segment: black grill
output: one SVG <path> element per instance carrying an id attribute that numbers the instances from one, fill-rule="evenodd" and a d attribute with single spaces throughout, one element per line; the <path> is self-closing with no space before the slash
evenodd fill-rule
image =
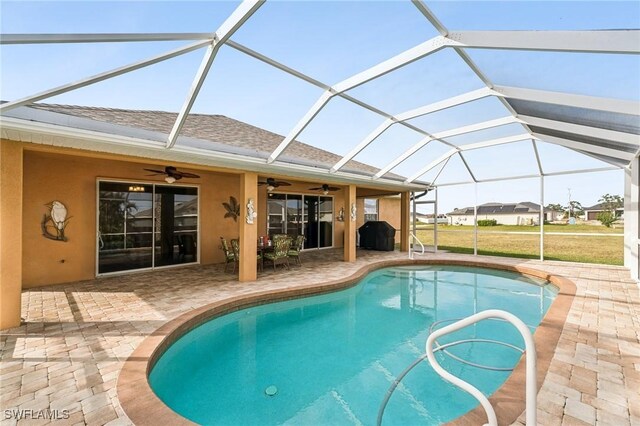
<path id="1" fill-rule="evenodd" d="M 361 248 L 384 251 L 394 251 L 395 237 L 396 230 L 391 225 L 384 221 L 368 221 L 359 228 L 360 244 Z"/>

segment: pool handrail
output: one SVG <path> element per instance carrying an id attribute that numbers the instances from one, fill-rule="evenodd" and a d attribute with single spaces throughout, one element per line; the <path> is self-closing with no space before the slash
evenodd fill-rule
<path id="1" fill-rule="evenodd" d="M 536 400 L 537 394 L 536 357 L 535 343 L 529 327 L 516 316 L 506 311 L 493 309 L 480 312 L 437 330 L 430 334 L 425 345 L 427 359 L 433 368 L 441 377 L 472 395 L 480 402 L 486 413 L 489 426 L 498 426 L 497 419 L 494 409 L 485 395 L 472 385 L 445 370 L 437 361 L 434 354 L 433 345 L 438 338 L 476 323 L 489 318 L 498 318 L 510 322 L 521 334 L 525 342 L 526 364 L 526 425 L 536 425 L 537 419 L 537 409 Z"/>
<path id="2" fill-rule="evenodd" d="M 412 232 L 410 232 L 410 237 L 414 240 L 418 242 L 418 243 L 421 247 L 421 253 L 418 254 L 423 256 L 425 252 L 425 248 L 423 244 L 417 236 Z M 409 258 L 413 259 L 413 256 L 415 252 L 413 249 L 413 243 L 411 243 L 409 249 Z"/>

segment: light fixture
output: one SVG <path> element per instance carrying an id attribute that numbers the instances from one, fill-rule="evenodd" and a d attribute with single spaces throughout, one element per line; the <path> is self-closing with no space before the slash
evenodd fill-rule
<path id="1" fill-rule="evenodd" d="M 269 184 L 266 188 L 268 192 L 272 192 L 275 188 L 274 186 Z"/>
<path id="2" fill-rule="evenodd" d="M 172 176 L 166 176 L 168 177 L 164 177 L 166 178 L 164 179 L 167 183 L 172 184 L 176 181 L 176 178 Z"/>
<path id="3" fill-rule="evenodd" d="M 130 191 L 128 192 L 144 192 L 145 190 L 146 189 L 142 186 L 134 185 L 136 186 L 129 186 L 128 190 Z"/>
<path id="4" fill-rule="evenodd" d="M 323 190 L 322 194 L 323 193 L 325 195 L 326 195 L 330 192 L 327 190 Z"/>

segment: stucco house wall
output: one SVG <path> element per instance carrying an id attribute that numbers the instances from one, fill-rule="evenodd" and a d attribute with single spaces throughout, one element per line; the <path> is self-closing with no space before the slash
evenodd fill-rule
<path id="1" fill-rule="evenodd" d="M 23 160 L 24 171 L 23 192 L 22 267 L 24 288 L 91 279 L 96 276 L 97 208 L 97 179 L 128 181 L 138 183 L 165 183 L 162 176 L 149 176 L 145 168 L 159 168 L 158 163 L 144 163 L 123 157 L 99 158 L 83 155 L 71 155 L 55 151 L 25 150 Z M 240 171 L 227 173 L 197 169 L 198 179 L 185 179 L 172 185 L 198 186 L 199 190 L 199 264 L 223 263 L 224 257 L 219 247 L 219 237 L 230 239 L 239 237 L 239 223 L 230 218 L 224 218 L 225 210 L 222 204 L 232 196 L 240 201 Z M 40 227 L 43 215 L 49 211 L 45 205 L 54 200 L 59 200 L 67 207 L 70 218 L 65 233 L 68 238 L 67 242 L 54 241 L 43 237 Z M 265 186 L 260 186 L 256 219 L 258 235 L 266 235 L 266 204 L 267 192 Z M 279 192 L 319 194 L 308 190 L 315 183 L 293 182 L 291 187 Z M 334 221 L 333 247 L 343 247 L 344 222 Z M 334 198 L 334 217 L 344 204 L 344 190 L 330 193 Z M 178 168 L 192 170 L 188 166 Z"/>
<path id="2" fill-rule="evenodd" d="M 96 272 L 97 208 L 97 179 L 101 178 L 137 182 L 149 182 L 164 183 L 162 177 L 148 177 L 144 168 L 157 168 L 157 164 L 148 164 L 25 150 L 24 154 L 23 225 L 23 288 L 95 278 Z M 200 222 L 200 264 L 223 262 L 223 254 L 218 248 L 220 236 L 230 239 L 239 237 L 238 224 L 230 218 L 223 219 L 225 211 L 221 203 L 229 200 L 229 196 L 239 197 L 239 175 L 198 171 L 201 178 L 189 180 L 183 184 L 199 186 Z M 44 238 L 41 234 L 40 224 L 43 214 L 47 212 L 45 204 L 57 199 L 67 206 L 70 218 L 66 230 L 67 242 L 54 241 Z"/>
<path id="3" fill-rule="evenodd" d="M 478 215 L 478 220 L 490 220 L 495 219 L 499 225 L 539 225 L 539 213 L 521 213 L 519 214 L 512 214 Z M 451 225 L 473 225 L 473 215 L 456 215 L 448 214 L 448 223 Z M 556 220 L 557 215 L 553 215 L 552 213 L 545 213 L 545 220 L 549 221 Z"/>

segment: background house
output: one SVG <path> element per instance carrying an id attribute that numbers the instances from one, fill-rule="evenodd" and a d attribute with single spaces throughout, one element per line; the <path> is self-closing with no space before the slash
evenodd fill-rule
<path id="1" fill-rule="evenodd" d="M 417 212 L 416 214 L 416 218 L 417 222 L 427 224 L 433 224 L 435 223 L 434 214 L 426 214 Z M 438 224 L 446 224 L 448 223 L 448 219 L 446 215 L 444 214 L 438 214 Z"/>
<path id="2" fill-rule="evenodd" d="M 520 202 L 518 203 L 487 203 L 477 206 L 477 212 L 478 220 L 496 220 L 498 224 L 507 225 L 539 225 L 540 205 L 532 202 Z M 474 207 L 466 207 L 447 213 L 449 225 L 473 225 L 474 217 Z M 546 221 L 553 221 L 557 220 L 562 216 L 563 212 L 558 212 L 545 208 L 544 215 Z"/>
<path id="3" fill-rule="evenodd" d="M 584 216 L 585 220 L 597 220 L 597 215 L 605 210 L 604 203 L 600 203 L 592 206 L 584 208 Z M 615 210 L 616 217 L 623 218 L 624 208 L 620 207 Z"/>

